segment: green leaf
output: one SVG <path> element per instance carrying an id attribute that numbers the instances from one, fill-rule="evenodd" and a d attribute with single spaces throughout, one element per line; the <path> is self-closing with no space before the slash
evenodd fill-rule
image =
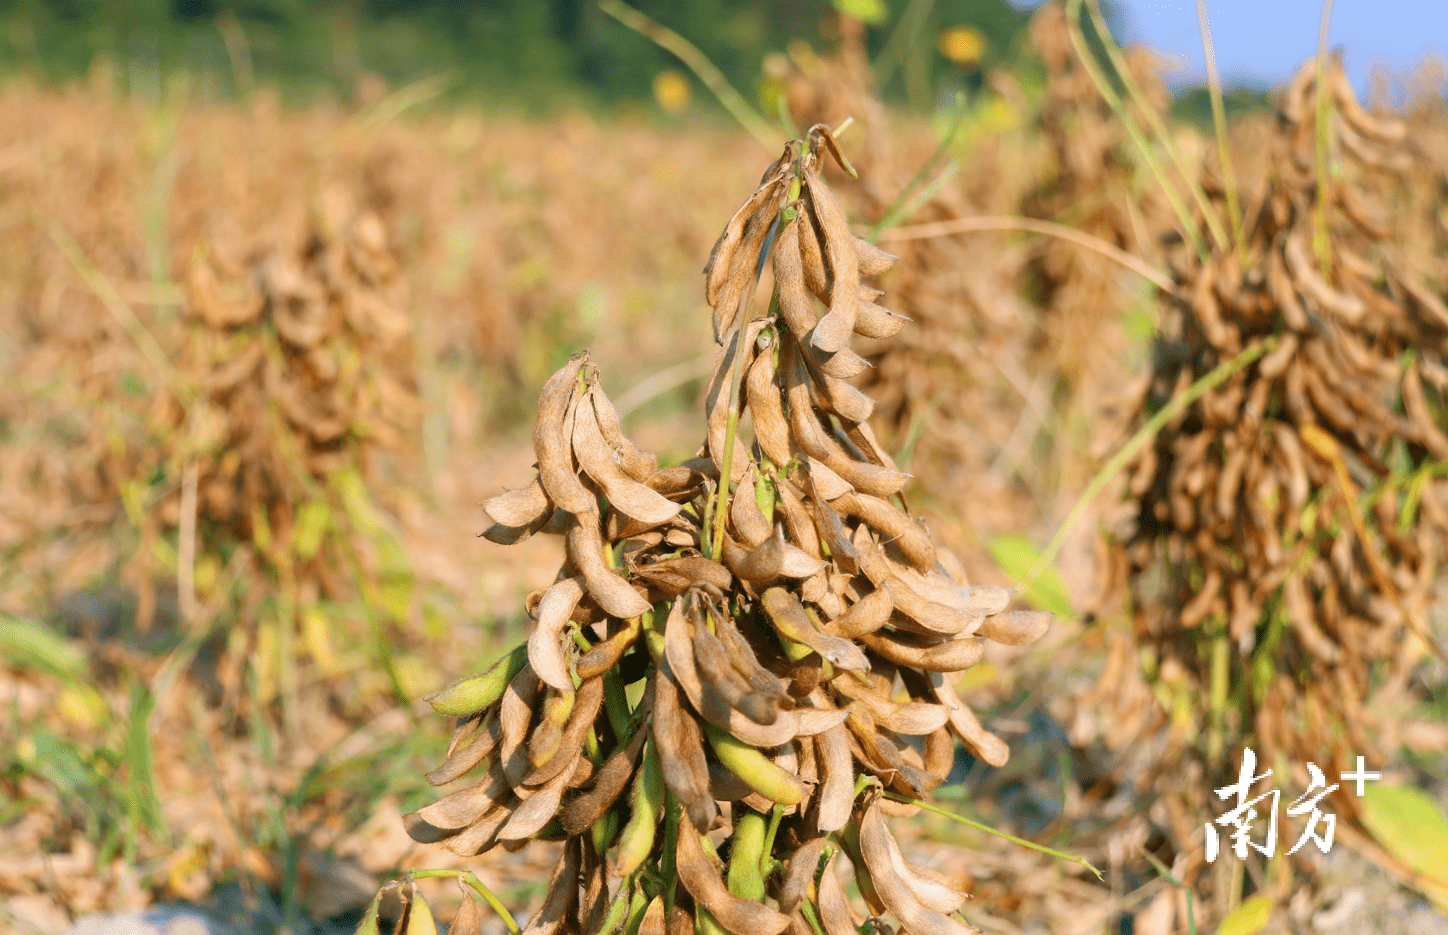
<path id="1" fill-rule="evenodd" d="M 293 547 L 298 557 L 305 561 L 315 556 L 320 548 L 330 520 L 330 508 L 325 501 L 318 499 L 305 501 L 298 512 L 297 522 L 293 542 Z"/>
<path id="2" fill-rule="evenodd" d="M 137 682 L 132 688 L 130 705 L 131 711 L 125 747 L 125 759 L 128 767 L 131 797 L 131 817 L 134 822 L 149 829 L 159 837 L 166 833 L 164 813 L 157 791 L 149 718 L 154 707 L 155 697 L 143 683 Z"/>
<path id="3" fill-rule="evenodd" d="M 1362 817 L 1364 825 L 1377 841 L 1397 860 L 1426 878 L 1423 889 L 1441 909 L 1448 909 L 1448 870 L 1443 861 L 1443 855 L 1448 853 L 1448 823 L 1432 798 L 1420 790 L 1412 787 L 1368 786 L 1362 802 Z"/>
<path id="4" fill-rule="evenodd" d="M 987 548 L 993 560 L 1016 585 L 1030 602 L 1041 609 L 1065 618 L 1071 618 L 1075 615 L 1066 586 L 1054 565 L 1047 566 L 1029 585 L 1031 571 L 1040 557 L 1040 552 L 1027 538 L 1014 534 L 1005 534 L 992 539 Z"/>
<path id="5" fill-rule="evenodd" d="M 1259 895 L 1246 900 L 1224 918 L 1217 930 L 1217 935 L 1255 935 L 1266 927 L 1271 917 L 1274 906 L 1273 900 L 1269 896 Z"/>
<path id="6" fill-rule="evenodd" d="M 860 20 L 870 25 L 879 25 L 887 20 L 889 12 L 882 0 L 832 0 L 833 5 L 839 12 Z"/>
<path id="7" fill-rule="evenodd" d="M 7 664 L 21 671 L 36 670 L 67 680 L 82 674 L 86 667 L 86 657 L 67 641 L 39 623 L 7 617 L 0 617 L 0 658 Z"/>

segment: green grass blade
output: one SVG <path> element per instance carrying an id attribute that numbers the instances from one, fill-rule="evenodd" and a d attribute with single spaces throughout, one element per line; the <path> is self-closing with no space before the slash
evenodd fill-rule
<path id="1" fill-rule="evenodd" d="M 1006 833 L 979 822 L 964 817 L 944 809 L 886 790 L 884 796 L 895 801 L 918 806 L 923 809 L 976 829 L 1059 859 L 1084 866 L 1096 875 L 1098 879 L 1104 879 L 1102 872 L 1084 858 L 1064 853 Z"/>
<path id="2" fill-rule="evenodd" d="M 1069 532 L 1091 502 L 1120 472 L 1137 452 L 1157 434 L 1164 425 L 1210 390 L 1275 347 L 1278 339 L 1273 336 L 1250 345 L 1230 360 L 1221 364 L 1189 386 L 1185 392 L 1170 401 L 1147 421 L 1112 457 L 1092 479 L 1045 550 L 1032 568 L 1029 580 L 1033 581 L 1052 563 L 1062 547 Z"/>

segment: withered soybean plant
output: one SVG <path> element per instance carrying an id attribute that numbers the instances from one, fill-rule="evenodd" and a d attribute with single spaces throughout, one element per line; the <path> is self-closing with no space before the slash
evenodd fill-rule
<path id="1" fill-rule="evenodd" d="M 1121 743 L 1138 738 L 1144 717 L 1203 710 L 1208 724 L 1179 719 L 1157 771 L 1179 847 L 1195 853 L 1183 872 L 1191 883 L 1201 850 L 1190 845 L 1210 810 L 1207 792 L 1236 770 L 1235 751 L 1245 743 L 1282 775 L 1288 765 L 1304 787 L 1308 760 L 1332 771 L 1359 754 L 1378 760 L 1381 721 L 1372 703 L 1401 693 L 1423 645 L 1418 639 L 1448 525 L 1434 474 L 1448 452 L 1448 438 L 1439 427 L 1448 378 L 1443 355 L 1448 309 L 1401 266 L 1386 217 L 1404 125 L 1363 112 L 1336 61 L 1326 64 L 1319 102 L 1313 62 L 1298 72 L 1270 137 L 1269 175 L 1248 215 L 1242 250 L 1220 249 L 1203 264 L 1191 255 L 1176 272 L 1177 296 L 1166 300 L 1152 381 L 1135 419 L 1138 425 L 1213 368 L 1260 343 L 1267 352 L 1200 398 L 1161 431 L 1131 467 L 1130 491 L 1139 509 L 1125 552 L 1141 658 L 1162 707 L 1120 688 L 1136 662 L 1124 643 L 1103 675 L 1099 695 L 1113 711 Z M 1326 117 L 1341 176 L 1324 180 L 1317 124 Z M 1331 809 L 1351 819 L 1358 799 L 1338 793 Z"/>
<path id="2" fill-rule="evenodd" d="M 975 932 L 953 915 L 966 897 L 905 860 L 882 816 L 909 813 L 951 768 L 954 736 L 991 764 L 1004 763 L 1008 750 L 955 695 L 955 675 L 980 660 L 984 639 L 1019 645 L 1042 635 L 1047 615 L 1004 611 L 1010 591 L 966 586 L 954 557 L 936 546 L 897 499 L 908 477 L 897 470 L 866 424 L 873 402 L 845 381 L 866 366 L 847 346 L 852 333 L 886 338 L 902 326 L 861 279 L 885 271 L 895 259 L 852 235 L 838 203 L 817 174 L 825 149 L 845 164 L 823 124 L 789 146 L 727 226 L 709 258 L 706 289 L 721 350 L 708 393 L 708 440 L 694 459 L 664 469 L 627 439 L 587 354 L 577 355 L 543 388 L 535 430 L 538 479 L 486 503 L 492 540 L 508 544 L 540 531 L 564 534 L 568 558 L 554 585 L 529 597 L 532 635 L 485 674 L 462 681 L 431 699 L 437 711 L 460 718 L 447 761 L 427 777 L 439 786 L 481 768 L 481 781 L 405 817 L 409 834 L 466 856 L 539 838 L 566 842 L 542 908 L 529 924 L 528 933 L 640 931 L 853 935 L 856 917 L 831 867 L 836 853 L 846 852 L 871 917 L 891 912 L 914 935 Z M 765 262 L 771 262 L 776 288 L 767 316 L 754 319 L 750 302 Z M 744 411 L 752 418 L 754 446 L 733 440 Z M 706 832 L 726 826 L 730 836 L 717 848 Z M 828 309 L 818 318 L 811 294 Z"/>

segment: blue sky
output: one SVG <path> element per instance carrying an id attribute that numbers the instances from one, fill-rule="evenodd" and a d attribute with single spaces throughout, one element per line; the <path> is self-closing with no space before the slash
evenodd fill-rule
<path id="1" fill-rule="evenodd" d="M 1218 65 L 1226 82 L 1269 87 L 1284 84 L 1300 63 L 1315 54 L 1322 0 L 1207 0 Z M 1448 0 L 1335 0 L 1329 35 L 1329 48 L 1341 47 L 1351 82 L 1359 91 L 1367 87 L 1374 65 L 1383 64 L 1394 77 L 1405 77 L 1426 54 L 1448 55 Z M 1125 35 L 1117 37 L 1127 43 L 1142 43 L 1180 58 L 1186 70 L 1168 77 L 1173 83 L 1204 84 L 1205 71 L 1194 0 L 1117 0 Z"/>

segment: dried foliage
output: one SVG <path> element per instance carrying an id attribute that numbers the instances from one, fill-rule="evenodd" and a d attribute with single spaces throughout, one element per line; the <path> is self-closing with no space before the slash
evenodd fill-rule
<path id="1" fill-rule="evenodd" d="M 1177 874 L 1190 884 L 1202 877 L 1199 815 L 1212 813 L 1207 792 L 1235 773 L 1241 746 L 1252 745 L 1265 765 L 1305 783 L 1308 760 L 1331 772 L 1360 754 L 1381 763 L 1414 666 L 1425 654 L 1424 625 L 1448 526 L 1440 468 L 1448 448 L 1442 426 L 1448 308 L 1403 265 L 1393 234 L 1407 166 L 1404 123 L 1363 111 L 1335 60 L 1323 72 L 1324 101 L 1317 98 L 1316 63 L 1305 65 L 1288 88 L 1278 120 L 1255 140 L 1266 164 L 1247 216 L 1242 249 L 1215 250 L 1204 264 L 1184 250 L 1175 257 L 1176 295 L 1165 299 L 1151 382 L 1133 419 L 1135 427 L 1216 366 L 1259 344 L 1266 351 L 1170 421 L 1127 471 L 1135 516 L 1118 568 L 1130 590 L 1135 641 L 1116 644 L 1093 700 L 1111 711 L 1106 741 L 1117 748 L 1155 735 L 1146 783 L 1167 799 L 1166 813 L 1154 812 L 1174 841 Z M 1317 144 L 1318 114 L 1327 115 L 1333 178 L 1323 178 Z M 1339 790 L 1330 809 L 1350 821 L 1358 816 L 1358 799 Z"/>
<path id="2" fill-rule="evenodd" d="M 832 935 L 854 931 L 854 913 L 827 866 L 838 844 L 847 853 L 872 917 L 889 911 L 913 934 L 976 931 L 951 917 L 966 896 L 906 863 L 881 814 L 907 814 L 949 772 L 956 737 L 984 761 L 1000 765 L 1009 751 L 954 693 L 954 675 L 980 661 L 986 639 L 1019 646 L 1046 631 L 1047 614 L 1006 611 L 1008 589 L 967 586 L 953 555 L 935 544 L 898 498 L 905 481 L 866 423 L 874 402 L 844 381 L 865 366 L 848 345 L 852 333 L 884 340 L 903 324 L 862 280 L 883 273 L 896 259 L 855 236 L 818 171 L 827 154 L 846 164 L 823 124 L 788 146 L 721 234 L 705 272 L 720 351 L 707 397 L 708 438 L 696 458 L 666 469 L 626 439 L 587 352 L 573 357 L 543 388 L 533 437 L 539 475 L 531 485 L 487 501 L 490 540 L 512 543 L 541 531 L 565 536 L 567 560 L 554 585 L 529 597 L 532 635 L 485 674 L 457 683 L 431 699 L 437 711 L 461 718 L 447 759 L 428 779 L 442 785 L 481 769 L 480 781 L 406 817 L 409 834 L 470 856 L 537 837 L 566 840 L 547 897 L 529 932 L 610 931 L 633 912 L 647 931 L 700 926 L 742 934 L 810 930 L 810 918 Z M 767 315 L 755 317 L 751 302 L 765 263 L 772 267 L 775 291 Z M 728 814 L 727 881 L 708 838 Z M 735 434 L 746 414 L 754 428 L 752 448 Z M 624 877 L 620 893 L 609 898 L 608 869 Z"/>

